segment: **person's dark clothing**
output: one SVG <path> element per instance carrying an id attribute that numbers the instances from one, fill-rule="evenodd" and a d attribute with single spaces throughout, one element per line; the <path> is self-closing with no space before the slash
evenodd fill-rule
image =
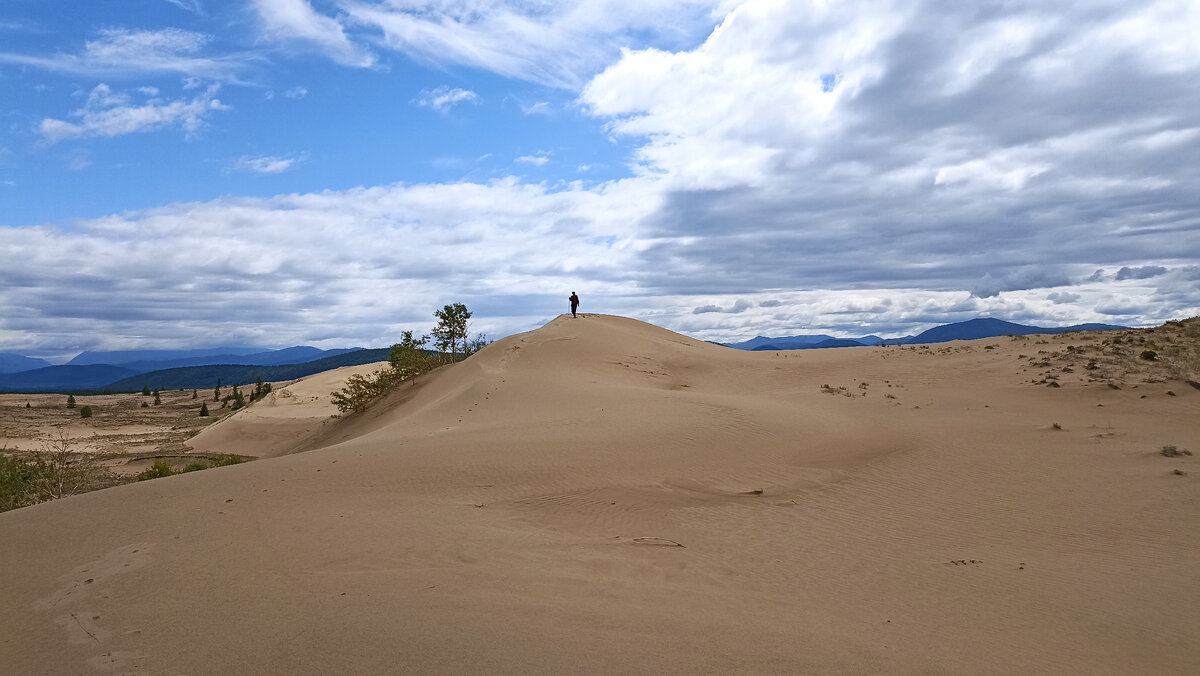
<path id="1" fill-rule="evenodd" d="M 569 298 L 569 300 L 573 317 L 577 317 L 577 309 L 580 303 L 579 298 L 574 291 Z"/>

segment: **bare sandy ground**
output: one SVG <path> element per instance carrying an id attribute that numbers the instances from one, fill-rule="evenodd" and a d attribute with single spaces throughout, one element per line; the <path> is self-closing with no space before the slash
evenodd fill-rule
<path id="1" fill-rule="evenodd" d="M 628 319 L 587 314 L 497 342 L 466 361 L 428 375 L 358 416 L 290 432 L 304 452 L 115 488 L 0 514 L 0 674 L 632 673 L 1189 674 L 1200 672 L 1200 469 L 1197 456 L 1164 457 L 1163 445 L 1200 452 L 1200 391 L 1175 331 L 1004 338 L 930 346 L 749 353 L 709 345 Z M 289 424 L 245 416 L 245 432 Z M 281 452 L 287 445 L 264 433 L 262 456 Z M 317 415 L 298 404 L 274 407 L 302 419 Z M 1158 361 L 1138 360 L 1144 348 L 1159 351 Z"/>

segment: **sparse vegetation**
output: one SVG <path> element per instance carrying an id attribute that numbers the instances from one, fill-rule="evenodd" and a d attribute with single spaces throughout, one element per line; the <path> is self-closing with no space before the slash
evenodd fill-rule
<path id="1" fill-rule="evenodd" d="M 80 410 L 80 418 L 91 418 L 93 414 L 93 410 L 91 406 L 84 405 Z"/>
<path id="2" fill-rule="evenodd" d="M 434 313 L 439 320 L 431 335 L 416 337 L 413 331 L 404 331 L 400 342 L 390 347 L 389 354 L 389 367 L 364 376 L 357 374 L 350 376 L 342 389 L 331 393 L 331 400 L 343 415 L 363 410 L 374 400 L 403 382 L 408 381 L 445 364 L 463 359 L 486 346 L 488 342 L 484 334 L 470 337 L 468 321 L 471 314 L 463 304 L 456 303 Z M 435 343 L 438 352 L 432 353 L 424 347 L 432 339 Z"/>
<path id="3" fill-rule="evenodd" d="M 7 454 L 7 448 L 0 449 L 0 512 L 81 493 L 116 484 L 120 481 L 100 463 L 96 455 L 76 446 L 76 441 L 64 431 L 43 440 L 40 450 L 20 456 Z"/>
<path id="4" fill-rule="evenodd" d="M 1141 352 L 1140 356 L 1143 360 L 1152 361 L 1157 360 L 1157 352 L 1153 350 L 1146 350 Z"/>
<path id="5" fill-rule="evenodd" d="M 1191 456 L 1192 452 L 1187 449 L 1179 449 L 1174 445 L 1164 445 L 1159 452 L 1165 457 L 1170 457 Z"/>
<path id="6" fill-rule="evenodd" d="M 210 414 L 206 402 L 203 402 L 200 409 L 199 413 L 199 417 L 208 417 Z"/>
<path id="7" fill-rule="evenodd" d="M 225 466 L 244 463 L 247 459 L 234 454 L 221 454 L 211 458 L 199 458 L 186 465 L 181 469 L 176 470 L 170 461 L 164 458 L 155 459 L 149 468 L 136 475 L 136 480 L 141 481 L 171 476 L 179 474 Z"/>
<path id="8" fill-rule="evenodd" d="M 69 395 L 66 404 L 66 408 L 71 409 L 75 408 L 77 404 L 75 397 L 73 395 Z"/>

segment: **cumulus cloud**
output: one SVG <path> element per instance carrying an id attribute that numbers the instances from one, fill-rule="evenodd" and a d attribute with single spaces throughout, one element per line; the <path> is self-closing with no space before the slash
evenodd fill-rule
<path id="1" fill-rule="evenodd" d="M 445 112 L 456 104 L 464 102 L 477 103 L 479 98 L 475 92 L 459 88 L 453 88 L 442 86 L 431 90 L 422 90 L 416 101 L 418 105 L 431 108 L 439 112 Z"/>
<path id="2" fill-rule="evenodd" d="M 43 119 L 38 128 L 44 140 L 52 144 L 68 139 L 98 136 L 115 136 L 176 126 L 183 128 L 190 135 L 198 131 L 212 112 L 231 109 L 215 97 L 220 86 L 212 85 L 190 100 L 166 101 L 153 97 L 137 106 L 127 93 L 113 91 L 107 84 L 100 84 L 91 91 L 84 107 L 70 114 L 78 121 L 72 122 L 50 118 Z"/>
<path id="3" fill-rule="evenodd" d="M 1119 281 L 1134 279 L 1140 280 L 1160 276 L 1167 273 L 1167 268 L 1160 266 L 1153 266 L 1131 267 L 1126 266 L 1120 268 L 1115 275 L 1115 279 Z"/>
<path id="4" fill-rule="evenodd" d="M 851 1 L 803 6 L 752 0 L 737 4 L 702 45 L 690 50 L 632 49 L 584 86 L 579 100 L 617 135 L 636 142 L 633 170 L 662 189 L 663 205 L 643 227 L 646 282 L 681 291 L 704 269 L 707 288 L 728 294 L 744 288 L 952 288 L 968 290 L 977 298 L 996 298 L 998 293 L 1060 287 L 1094 269 L 1134 260 L 1193 261 L 1200 253 L 1194 205 L 1187 196 L 1200 181 L 1200 166 L 1180 160 L 1200 153 L 1197 136 L 1179 131 L 1200 128 L 1200 91 L 1192 83 L 1199 46 L 1182 41 L 1183 25 L 1200 26 L 1200 10 L 1173 3 L 1111 4 L 1086 9 L 1053 3 L 979 12 L 974 5 L 927 2 L 901 4 Z M 1146 56 L 1164 52 L 1154 36 L 1161 31 L 1178 54 L 1169 67 Z"/>
<path id="5" fill-rule="evenodd" d="M 986 298 L 995 296 L 1002 292 L 1009 291 L 1065 286 L 1071 283 L 1068 276 L 1054 267 L 1025 266 L 994 276 L 988 272 L 974 284 L 971 290 L 971 295 L 980 298 Z"/>
<path id="6" fill-rule="evenodd" d="M 141 339 L 156 344 L 227 344 L 232 340 L 259 344 L 388 345 L 402 327 L 428 331 L 432 309 L 448 302 L 465 302 L 478 314 L 477 328 L 495 335 L 536 327 L 536 322 L 561 311 L 562 289 L 592 290 L 588 306 L 604 307 L 598 294 L 618 295 L 636 292 L 623 271 L 632 263 L 630 250 L 592 245 L 589 240 L 628 233 L 647 203 L 637 186 L 611 185 L 604 192 L 570 190 L 554 192 L 508 179 L 487 184 L 405 185 L 283 196 L 267 199 L 229 198 L 206 203 L 181 204 L 74 223 L 68 230 L 45 226 L 0 229 L 0 248 L 7 253 L 0 284 L 21 293 L 0 294 L 0 351 L 35 335 L 47 342 Z"/>
<path id="7" fill-rule="evenodd" d="M 1070 304 L 1078 302 L 1083 297 L 1079 294 L 1066 292 L 1054 292 L 1047 294 L 1046 298 L 1057 305 L 1062 304 Z"/>
<path id="8" fill-rule="evenodd" d="M 724 307 L 717 305 L 706 305 L 697 307 L 693 309 L 692 314 L 720 313 L 735 314 L 739 314 L 745 312 L 755 306 L 749 300 L 743 299 L 737 299 L 730 307 Z"/>

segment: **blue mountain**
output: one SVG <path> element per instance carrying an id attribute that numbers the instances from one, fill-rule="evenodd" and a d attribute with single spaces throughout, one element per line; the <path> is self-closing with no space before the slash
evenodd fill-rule
<path id="1" fill-rule="evenodd" d="M 724 345 L 738 349 L 757 351 L 772 351 L 877 345 L 896 345 L 937 343 L 958 340 L 970 340 L 1010 335 L 1057 334 L 1073 331 L 1089 331 L 1122 329 L 1127 327 L 1095 323 L 1082 324 L 1064 327 L 1042 327 L 1020 324 L 992 318 L 978 318 L 971 320 L 939 326 L 917 335 L 891 339 L 883 339 L 874 335 L 857 338 L 839 339 L 824 334 L 788 336 L 774 338 L 761 336 L 739 343 L 728 343 Z"/>
<path id="2" fill-rule="evenodd" d="M 89 365 L 68 365 L 52 366 L 16 373 L 0 374 L 0 391 L 21 392 L 64 392 L 101 389 L 108 384 L 120 379 L 137 374 L 133 370 L 105 364 L 91 364 Z"/>
<path id="3" fill-rule="evenodd" d="M 0 354 L 0 374 L 7 373 L 14 373 L 52 366 L 49 362 L 43 359 L 28 357 L 14 353 L 9 353 L 5 352 Z"/>

